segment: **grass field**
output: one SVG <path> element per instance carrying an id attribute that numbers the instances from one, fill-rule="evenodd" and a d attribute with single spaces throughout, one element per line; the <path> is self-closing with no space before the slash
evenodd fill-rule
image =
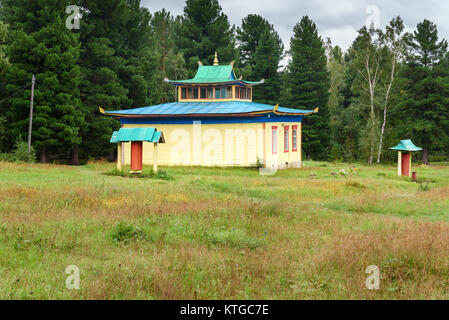
<path id="1" fill-rule="evenodd" d="M 349 177 L 334 173 L 350 164 L 306 163 L 305 168 L 280 171 L 273 176 L 260 176 L 257 169 L 181 168 L 164 168 L 169 174 L 161 178 L 133 179 L 102 174 L 113 169 L 114 164 L 94 163 L 81 167 L 0 163 L 0 299 L 449 299 L 449 166 L 416 167 L 421 184 L 397 177 L 394 165 L 377 167 L 358 166 L 359 174 Z M 69 264 L 78 266 L 81 274 L 80 290 L 66 290 L 66 268 Z M 371 264 L 380 268 L 380 290 L 367 290 L 365 270 Z"/>

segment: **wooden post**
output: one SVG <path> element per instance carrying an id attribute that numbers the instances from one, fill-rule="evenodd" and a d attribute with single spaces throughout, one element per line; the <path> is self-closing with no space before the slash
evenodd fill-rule
<path id="1" fill-rule="evenodd" d="M 34 93 L 36 77 L 33 74 L 32 77 L 32 86 L 31 91 L 30 110 L 29 122 L 28 137 L 28 153 L 31 153 L 31 145 L 32 127 L 33 114 L 34 100 Z"/>
<path id="2" fill-rule="evenodd" d="M 297 135 L 297 149 L 299 153 L 299 159 L 301 168 L 302 166 L 302 122 L 300 122 L 298 127 L 299 133 L 299 138 Z M 298 133 L 297 134 L 298 136 Z"/>
<path id="3" fill-rule="evenodd" d="M 153 173 L 156 174 L 157 174 L 158 170 L 157 159 L 158 161 L 158 143 L 154 143 L 154 147 L 153 164 Z"/>
<path id="4" fill-rule="evenodd" d="M 409 177 L 412 177 L 412 154 L 410 151 L 409 156 Z"/>
<path id="5" fill-rule="evenodd" d="M 117 155 L 118 153 L 117 160 L 117 168 L 120 172 L 122 169 L 122 143 L 120 142 L 118 142 Z"/>

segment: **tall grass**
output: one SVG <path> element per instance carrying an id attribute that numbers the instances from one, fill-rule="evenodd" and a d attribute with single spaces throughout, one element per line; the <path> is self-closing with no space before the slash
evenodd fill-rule
<path id="1" fill-rule="evenodd" d="M 426 191 L 408 179 L 397 177 L 395 166 L 368 167 L 357 164 L 358 174 L 347 176 L 333 173 L 349 169 L 347 164 L 309 162 L 304 168 L 280 171 L 272 176 L 260 176 L 256 169 L 182 167 L 162 168 L 171 179 L 127 179 L 120 176 L 101 174 L 113 170 L 113 164 L 96 162 L 82 167 L 47 165 L 0 163 L 0 299 L 326 299 L 449 299 L 449 167 L 418 167 L 419 177 L 431 187 Z M 376 264 L 381 272 L 380 291 L 370 291 L 365 288 L 365 268 Z M 81 273 L 80 291 L 65 289 L 65 268 L 70 265 L 77 265 Z"/>

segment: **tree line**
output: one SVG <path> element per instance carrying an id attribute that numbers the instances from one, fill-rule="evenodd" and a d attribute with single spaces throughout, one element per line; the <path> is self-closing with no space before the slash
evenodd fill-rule
<path id="1" fill-rule="evenodd" d="M 401 139 L 409 138 L 423 148 L 422 159 L 425 163 L 447 157 L 449 145 L 449 57 L 447 41 L 439 38 L 437 26 L 426 19 L 411 33 L 406 33 L 402 19 L 396 16 L 385 28 L 376 29 L 372 26 L 362 26 L 351 47 L 345 51 L 320 37 L 317 25 L 306 15 L 294 26 L 289 50 L 285 50 L 283 43 L 274 26 L 261 15 L 251 14 L 243 19 L 240 26 L 232 26 L 217 0 L 186 0 L 183 15 L 175 16 L 164 9 L 153 13 L 141 6 L 140 0 L 32 0 L 0 0 L 0 152 L 10 152 L 17 141 L 26 137 L 28 128 L 31 75 L 37 76 L 33 125 L 33 146 L 41 162 L 68 158 L 72 164 L 78 164 L 81 159 L 114 157 L 114 146 L 108 142 L 113 131 L 119 128 L 119 121 L 100 115 L 98 108 L 123 109 L 140 107 L 176 101 L 176 91 L 164 79 L 184 79 L 194 76 L 199 62 L 210 66 L 217 50 L 221 65 L 233 62 L 237 75 L 251 81 L 265 79 L 264 85 L 254 88 L 253 101 L 293 108 L 313 109 L 319 106 L 319 113 L 304 118 L 303 147 L 307 159 L 322 160 L 366 161 L 371 164 L 393 159 L 395 155 L 387 150 Z M 81 17 L 79 30 L 68 29 L 66 7 L 74 4 L 79 6 Z"/>

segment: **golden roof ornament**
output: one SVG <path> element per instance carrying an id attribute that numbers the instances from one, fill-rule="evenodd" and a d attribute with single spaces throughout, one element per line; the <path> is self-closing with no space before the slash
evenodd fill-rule
<path id="1" fill-rule="evenodd" d="M 217 56 L 217 52 L 215 51 L 214 63 L 213 64 L 214 66 L 218 66 L 219 64 L 218 57 Z"/>

